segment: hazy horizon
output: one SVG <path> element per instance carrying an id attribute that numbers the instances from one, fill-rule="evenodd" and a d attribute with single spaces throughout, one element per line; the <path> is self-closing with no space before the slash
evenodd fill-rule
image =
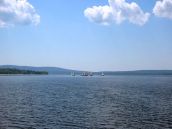
<path id="1" fill-rule="evenodd" d="M 49 0 L 50 1 L 21 0 L 17 1 L 3 0 L 0 3 L 0 65 L 38 66 L 57 67 L 76 70 L 99 71 L 120 71 L 143 70 L 168 70 L 172 69 L 172 14 L 170 10 L 172 9 L 172 0 L 164 0 L 160 1 L 154 0 L 150 1 L 128 0 L 104 0 L 100 1 L 96 0 L 88 0 L 86 1 L 74 0 L 70 2 L 66 0 L 61 1 Z"/>
<path id="2" fill-rule="evenodd" d="M 99 72 L 118 72 L 122 71 L 120 72 L 125 71 L 123 72 L 128 71 L 140 71 L 144 70 L 142 71 L 147 70 L 145 71 L 149 70 L 147 71 L 151 70 L 149 71 L 154 70 L 156 70 L 154 71 L 159 70 L 168 70 L 166 71 L 170 70 L 171 72 L 172 69 L 135 69 L 121 70 L 102 70 L 104 69 L 100 70 L 95 70 L 97 71 L 92 70 L 80 69 L 67 68 L 55 66 L 42 66 L 34 65 L 36 66 L 26 65 L 12 65 L 6 64 L 8 65 L 0 65 L 1 66 L 12 66 L 27 67 L 38 67 L 38 68 L 42 67 L 40 68 L 44 67 L 53 68 L 57 68 L 69 70 L 84 71 Z"/>

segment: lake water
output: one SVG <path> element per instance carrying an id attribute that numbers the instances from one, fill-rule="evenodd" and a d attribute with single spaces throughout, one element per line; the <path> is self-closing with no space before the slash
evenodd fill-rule
<path id="1" fill-rule="evenodd" d="M 168 129 L 172 128 L 172 76 L 119 76 L 89 77 L 80 77 L 54 76 L 48 75 L 50 76 L 0 76 L 0 129 L 76 129 L 99 128 L 129 129 Z"/>

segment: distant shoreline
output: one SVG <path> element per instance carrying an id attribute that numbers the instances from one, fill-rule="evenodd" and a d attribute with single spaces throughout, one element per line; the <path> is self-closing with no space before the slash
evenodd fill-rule
<path id="1" fill-rule="evenodd" d="M 141 76 L 139 77 L 144 76 L 172 76 L 172 74 L 106 74 L 103 76 L 102 76 L 98 74 L 96 74 L 92 76 L 82 76 L 78 74 L 79 75 L 72 76 L 69 74 L 0 74 L 0 76 L 62 76 L 77 77 L 100 77 L 115 76 L 139 76 L 137 77 Z"/>
<path id="2" fill-rule="evenodd" d="M 169 76 L 172 75 L 172 70 L 142 70 L 124 71 L 103 71 L 105 70 L 99 71 L 93 71 L 77 70 L 67 69 L 56 67 L 40 67 L 26 66 L 8 65 L 0 65 L 0 70 L 1 70 L 0 74 L 7 75 L 7 76 L 12 74 L 13 75 L 17 75 L 15 74 L 22 75 L 43 75 L 41 74 L 50 75 L 71 75 L 72 72 L 75 75 L 82 75 L 84 73 L 92 73 L 94 77 L 95 76 L 103 74 L 102 73 L 106 76 L 118 76 L 123 75 L 132 76 L 134 75 L 139 76 L 148 75 L 146 76 L 153 75 L 165 75 Z M 2 69 L 7 69 L 3 71 Z"/>
<path id="3" fill-rule="evenodd" d="M 0 74 L 0 76 L 45 76 L 49 74 L 47 74 Z"/>
<path id="4" fill-rule="evenodd" d="M 13 68 L 0 68 L 0 74 L 3 75 L 48 75 L 48 72 L 46 71 L 38 71 L 28 70 L 24 70 Z"/>

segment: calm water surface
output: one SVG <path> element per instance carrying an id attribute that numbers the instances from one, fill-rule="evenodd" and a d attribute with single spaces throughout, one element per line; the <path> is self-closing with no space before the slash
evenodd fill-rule
<path id="1" fill-rule="evenodd" d="M 0 129 L 72 129 L 103 128 L 126 129 L 168 129 L 172 128 L 172 76 L 128 76 L 82 77 L 52 76 L 0 76 Z"/>

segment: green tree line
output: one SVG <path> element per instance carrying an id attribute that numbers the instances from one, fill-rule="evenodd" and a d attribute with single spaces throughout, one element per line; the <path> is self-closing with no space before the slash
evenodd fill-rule
<path id="1" fill-rule="evenodd" d="M 38 71 L 26 70 L 22 70 L 10 68 L 0 68 L 0 74 L 39 74 L 43 75 L 41 74 L 47 75 L 48 73 L 49 72 L 43 71 Z"/>

